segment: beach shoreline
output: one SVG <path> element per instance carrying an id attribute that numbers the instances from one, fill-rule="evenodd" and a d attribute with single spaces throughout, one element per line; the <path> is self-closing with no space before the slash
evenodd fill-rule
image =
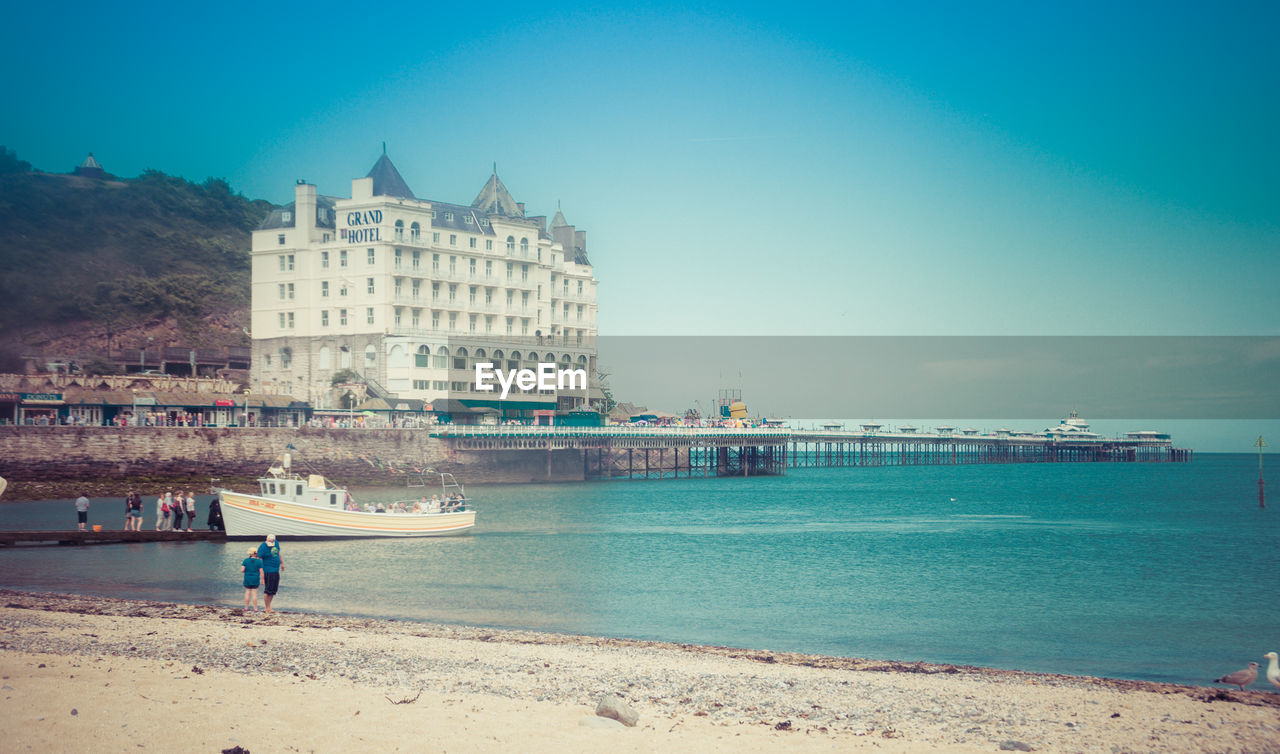
<path id="1" fill-rule="evenodd" d="M 874 660 L 289 612 L 264 617 L 228 607 L 2 590 L 4 696 L 17 720 L 32 718 L 14 729 L 22 742 L 67 750 L 66 737 L 90 721 L 84 710 L 99 702 L 103 721 L 124 716 L 107 731 L 125 747 L 160 745 L 165 729 L 138 724 L 125 710 L 151 710 L 143 696 L 166 693 L 178 705 L 233 707 L 238 699 L 259 697 L 264 682 L 281 702 L 268 716 L 274 729 L 261 729 L 252 708 L 197 724 L 211 747 L 280 750 L 273 737 L 303 751 L 335 748 L 316 732 L 339 709 L 362 708 L 346 726 L 356 751 L 376 742 L 386 750 L 421 748 L 424 721 L 453 737 L 426 747 L 462 751 L 736 750 L 819 749 L 991 751 L 1007 745 L 1046 751 L 1112 750 L 1261 751 L 1280 747 L 1280 695 L 1256 687 L 1247 691 L 969 667 Z M 617 695 L 640 714 L 640 724 L 631 729 L 593 715 L 599 698 Z"/>

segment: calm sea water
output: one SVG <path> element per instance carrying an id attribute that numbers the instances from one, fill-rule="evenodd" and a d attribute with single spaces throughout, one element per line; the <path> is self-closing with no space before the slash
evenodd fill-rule
<path id="1" fill-rule="evenodd" d="M 282 542 L 287 567 L 276 606 L 285 609 L 915 661 L 919 660 L 1201 684 L 1280 647 L 1280 495 L 1266 511 L 1256 505 L 1256 455 L 1199 455 L 1192 464 L 1057 464 L 795 470 L 781 478 L 626 481 L 468 488 L 480 511 L 474 535 L 427 541 Z M 0 585 L 13 588 L 232 605 L 241 602 L 238 567 L 250 542 L 9 548 L 0 552 Z M 0 528 L 72 528 L 76 519 L 71 501 L 0 504 Z M 123 503 L 96 499 L 89 520 L 120 529 Z M 368 490 L 358 497 L 396 497 L 395 490 Z M 153 498 L 147 497 L 147 526 L 154 525 Z"/>

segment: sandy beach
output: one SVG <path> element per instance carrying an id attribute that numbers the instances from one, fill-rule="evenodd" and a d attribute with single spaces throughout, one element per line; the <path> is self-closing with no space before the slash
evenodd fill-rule
<path id="1" fill-rule="evenodd" d="M 1256 686 L 1243 691 L 936 665 L 910 664 L 296 613 L 249 614 L 227 607 L 4 591 L 0 618 L 5 626 L 0 666 L 8 751 L 43 750 L 74 751 L 173 750 L 176 739 L 185 751 L 319 752 L 336 751 L 574 752 L 741 751 L 1179 751 L 1256 752 L 1280 750 L 1280 695 Z M 594 714 L 602 696 L 616 696 L 640 716 L 634 728 Z"/>

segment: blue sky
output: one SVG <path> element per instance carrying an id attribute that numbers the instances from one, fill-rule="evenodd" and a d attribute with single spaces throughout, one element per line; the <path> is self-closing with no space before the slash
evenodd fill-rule
<path id="1" fill-rule="evenodd" d="M 492 164 L 531 213 L 553 214 L 559 199 L 569 220 L 587 231 L 600 285 L 600 326 L 605 334 L 1275 334 L 1280 321 L 1279 210 L 1280 55 L 1274 42 L 1280 11 L 1276 3 L 1193 4 L 855 3 L 845 9 L 802 4 L 578 6 L 384 4 L 370 8 L 314 3 L 272 5 L 139 3 L 126 10 L 94 5 L 19 5 L 6 11 L 12 34 L 0 54 L 7 102 L 0 114 L 0 141 L 43 170 L 67 171 L 92 150 L 108 170 L 129 177 L 150 166 L 195 180 L 222 176 L 247 196 L 287 202 L 297 177 L 339 196 L 375 162 L 383 143 L 418 196 L 467 204 L 484 184 Z"/>

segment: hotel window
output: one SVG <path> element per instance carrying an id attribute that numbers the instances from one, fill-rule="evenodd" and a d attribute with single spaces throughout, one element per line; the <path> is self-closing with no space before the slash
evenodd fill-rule
<path id="1" fill-rule="evenodd" d="M 506 317 L 506 335 L 513 335 L 513 330 L 514 320 L 510 317 Z"/>
<path id="2" fill-rule="evenodd" d="M 376 348 L 371 344 L 365 348 L 365 361 L 366 365 L 374 365 L 376 362 Z"/>
<path id="3" fill-rule="evenodd" d="M 278 245 L 286 245 L 286 235 L 282 233 L 278 235 Z"/>
<path id="4" fill-rule="evenodd" d="M 439 266 L 440 256 L 438 253 L 432 255 L 432 270 L 433 274 L 438 273 L 439 271 Z"/>
<path id="5" fill-rule="evenodd" d="M 371 307 L 367 309 L 367 324 L 373 325 L 375 321 L 375 309 Z"/>
<path id="6" fill-rule="evenodd" d="M 292 211 L 288 210 L 284 210 L 282 213 L 282 221 L 287 223 L 292 222 L 293 218 Z"/>
<path id="7" fill-rule="evenodd" d="M 469 305 L 475 305 L 476 301 L 477 287 L 475 286 L 469 286 Z"/>
<path id="8" fill-rule="evenodd" d="M 493 250 L 493 242 L 491 239 L 487 239 L 485 243 L 485 248 L 488 252 Z"/>
<path id="9" fill-rule="evenodd" d="M 286 285 L 282 283 L 278 285 L 279 300 L 286 300 Z"/>
<path id="10" fill-rule="evenodd" d="M 295 313 L 289 312 L 287 315 L 287 328 L 292 330 L 295 326 Z"/>
<path id="11" fill-rule="evenodd" d="M 394 226 L 394 234 L 397 241 L 403 240 L 404 230 L 404 225 L 403 220 L 396 219 Z"/>
<path id="12" fill-rule="evenodd" d="M 440 232 L 433 232 L 432 237 L 433 243 L 438 244 L 440 240 Z M 433 210 L 432 215 L 434 219 L 435 214 Z"/>
<path id="13" fill-rule="evenodd" d="M 330 234 L 326 232 L 322 234 L 322 240 L 327 243 L 330 239 Z"/>
<path id="14" fill-rule="evenodd" d="M 367 278 L 367 294 L 375 294 L 375 278 Z"/>
<path id="15" fill-rule="evenodd" d="M 295 297 L 295 284 L 290 282 L 287 286 L 287 298 L 292 301 Z"/>
<path id="16" fill-rule="evenodd" d="M 412 296 L 414 300 L 418 299 L 420 295 L 421 283 L 421 279 L 412 279 Z"/>
<path id="17" fill-rule="evenodd" d="M 511 280 L 513 276 L 513 263 L 508 262 L 506 265 L 507 279 Z"/>
<path id="18" fill-rule="evenodd" d="M 457 327 L 457 312 L 449 312 L 449 331 L 456 331 Z"/>
<path id="19" fill-rule="evenodd" d="M 508 255 L 514 255 L 515 247 L 515 242 L 513 236 L 508 236 L 506 243 L 507 251 Z"/>
<path id="20" fill-rule="evenodd" d="M 492 315 L 487 315 L 485 319 L 485 332 L 490 334 L 493 330 L 493 319 L 494 319 Z"/>
<path id="21" fill-rule="evenodd" d="M 527 259 L 528 255 L 528 238 L 521 238 L 521 256 Z"/>
<path id="22" fill-rule="evenodd" d="M 521 335 L 528 335 L 529 323 L 528 318 L 522 318 L 521 323 Z"/>
<path id="23" fill-rule="evenodd" d="M 292 354 L 290 348 L 284 348 L 279 351 L 281 369 L 289 369 L 291 365 L 291 358 Z"/>
<path id="24" fill-rule="evenodd" d="M 486 260 L 485 265 L 485 277 L 491 279 L 493 276 L 493 265 L 492 260 Z"/>
<path id="25" fill-rule="evenodd" d="M 565 304 L 563 307 L 563 319 L 567 321 L 569 317 L 569 305 Z"/>
<path id="26" fill-rule="evenodd" d="M 456 299 L 457 284 L 449 284 L 448 298 L 449 302 L 454 302 Z"/>
<path id="27" fill-rule="evenodd" d="M 329 325 L 329 314 L 328 310 L 321 310 L 320 314 L 321 316 L 321 327 L 327 328 Z"/>
<path id="28" fill-rule="evenodd" d="M 522 308 L 527 308 L 528 304 L 528 299 L 529 295 L 528 291 L 521 291 L 521 304 Z"/>
<path id="29" fill-rule="evenodd" d="M 279 325 L 280 329 L 284 329 L 286 320 L 285 313 L 282 312 L 278 314 L 279 321 Z"/>
<path id="30" fill-rule="evenodd" d="M 473 217 L 470 213 L 464 216 L 464 223 L 469 225 L 473 223 Z"/>
<path id="31" fill-rule="evenodd" d="M 294 255 L 290 254 L 291 255 L 287 255 L 287 267 L 288 271 L 294 271 Z"/>
<path id="32" fill-rule="evenodd" d="M 329 297 L 329 281 L 321 281 L 321 297 Z"/>
<path id="33" fill-rule="evenodd" d="M 477 272 L 477 259 L 469 259 L 469 275 L 474 278 Z"/>
<path id="34" fill-rule="evenodd" d="M 374 265 L 376 262 L 376 253 L 374 248 L 368 248 L 367 251 L 367 265 Z"/>
<path id="35" fill-rule="evenodd" d="M 449 271 L 450 275 L 456 274 L 456 256 L 449 256 Z"/>
<path id="36" fill-rule="evenodd" d="M 347 294 L 347 287 L 344 281 L 339 290 L 339 296 L 344 298 Z"/>
<path id="37" fill-rule="evenodd" d="M 492 305 L 493 292 L 493 288 L 485 288 L 485 305 Z"/>
<path id="38" fill-rule="evenodd" d="M 415 330 L 420 327 L 420 319 L 421 309 L 412 309 L 412 326 Z"/>
<path id="39" fill-rule="evenodd" d="M 513 303 L 513 299 L 514 291 L 509 289 L 506 292 L 506 303 L 508 308 L 512 307 Z"/>
<path id="40" fill-rule="evenodd" d="M 541 301 L 543 298 L 542 284 L 538 284 L 537 289 L 537 300 Z"/>
<path id="41" fill-rule="evenodd" d="M 278 258 L 279 264 L 279 271 L 286 271 L 286 256 L 281 254 Z"/>
<path id="42" fill-rule="evenodd" d="M 394 254 L 394 267 L 397 269 L 401 268 L 402 264 L 402 251 L 400 248 L 396 248 Z"/>
<path id="43" fill-rule="evenodd" d="M 321 251 L 321 269 L 329 269 L 329 251 Z"/>
<path id="44" fill-rule="evenodd" d="M 448 381 L 433 381 L 433 388 L 439 391 L 443 391 L 447 390 Z"/>
<path id="45" fill-rule="evenodd" d="M 428 390 L 430 381 L 426 380 L 413 380 L 412 384 L 414 390 Z"/>
<path id="46" fill-rule="evenodd" d="M 584 287 L 583 284 L 583 280 L 578 280 L 577 283 L 577 292 L 580 298 L 583 294 Z"/>
<path id="47" fill-rule="evenodd" d="M 339 267 L 347 267 L 348 258 L 346 250 L 341 250 L 339 254 Z"/>
<path id="48" fill-rule="evenodd" d="M 477 319 L 477 315 L 471 314 L 469 317 L 469 331 L 473 333 L 476 332 Z"/>
<path id="49" fill-rule="evenodd" d="M 402 294 L 402 287 L 403 280 L 400 278 L 395 278 L 394 283 L 394 297 L 398 299 Z"/>
<path id="50" fill-rule="evenodd" d="M 339 309 L 339 326 L 347 326 L 347 309 Z"/>
<path id="51" fill-rule="evenodd" d="M 439 328 L 440 313 L 437 311 L 432 311 L 432 330 L 438 330 Z"/>
<path id="52" fill-rule="evenodd" d="M 481 218 L 479 221 L 480 225 L 486 227 L 489 225 L 488 220 L 485 218 Z"/>
<path id="53" fill-rule="evenodd" d="M 451 221 L 455 218 L 454 217 L 452 212 L 446 212 L 445 215 L 445 220 L 447 221 Z"/>
<path id="54" fill-rule="evenodd" d="M 477 239 L 472 236 L 469 240 L 469 247 L 473 249 L 477 248 Z"/>
<path id="55" fill-rule="evenodd" d="M 577 320 L 582 321 L 583 310 L 585 308 L 581 305 L 577 305 Z"/>
<path id="56" fill-rule="evenodd" d="M 412 253 L 412 269 L 420 269 L 421 252 L 415 250 Z"/>
<path id="57" fill-rule="evenodd" d="M 397 307 L 394 310 L 394 323 L 397 328 L 402 327 L 402 312 L 401 308 Z"/>
<path id="58" fill-rule="evenodd" d="M 432 301 L 435 302 L 439 300 L 440 286 L 440 282 L 432 282 Z"/>
<path id="59" fill-rule="evenodd" d="M 420 227 L 419 223 L 415 221 L 411 224 L 410 229 L 410 236 L 411 240 L 416 241 L 420 240 Z"/>
<path id="60" fill-rule="evenodd" d="M 528 278 L 528 265 L 523 263 L 522 268 L 522 281 L 527 282 Z"/>

